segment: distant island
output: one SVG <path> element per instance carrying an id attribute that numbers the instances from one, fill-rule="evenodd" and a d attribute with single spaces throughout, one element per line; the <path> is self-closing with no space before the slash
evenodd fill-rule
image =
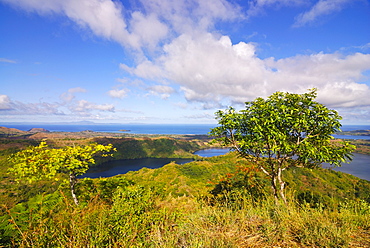
<path id="1" fill-rule="evenodd" d="M 352 131 L 345 131 L 336 133 L 336 134 L 341 135 L 348 135 L 363 136 L 370 136 L 370 130 L 354 130 Z"/>
<path id="2" fill-rule="evenodd" d="M 29 132 L 33 133 L 44 132 L 50 132 L 50 131 L 43 128 L 33 128 L 28 131 Z"/>
<path id="3" fill-rule="evenodd" d="M 130 132 L 132 130 L 120 129 L 122 130 L 118 130 L 121 132 Z"/>

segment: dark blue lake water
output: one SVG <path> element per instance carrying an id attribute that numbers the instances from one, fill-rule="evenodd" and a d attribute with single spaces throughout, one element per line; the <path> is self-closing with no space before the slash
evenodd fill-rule
<path id="1" fill-rule="evenodd" d="M 370 155 L 361 154 L 357 153 L 354 153 L 353 160 L 349 163 L 343 163 L 341 167 L 330 167 L 330 165 L 326 164 L 323 165 L 323 168 L 329 168 L 333 170 L 342 172 L 350 174 L 362 179 L 364 179 L 370 181 Z"/>
<path id="2" fill-rule="evenodd" d="M 364 179 L 370 181 L 370 155 L 366 155 L 357 153 L 354 153 L 353 160 L 348 163 L 343 163 L 341 167 L 333 167 L 328 164 L 323 164 L 323 167 L 326 168 L 350 174 L 362 179 Z M 214 148 L 210 149 L 207 149 L 198 151 L 194 153 L 200 156 L 205 157 L 210 157 L 222 155 L 226 154 L 229 150 L 230 149 L 220 148 Z"/>
<path id="3" fill-rule="evenodd" d="M 80 177 L 81 178 L 87 177 L 89 178 L 110 177 L 121 174 L 124 174 L 130 171 L 137 171 L 143 168 L 155 169 L 162 167 L 170 162 L 174 161 L 178 164 L 182 164 L 187 163 L 192 161 L 192 159 L 185 159 L 163 158 L 147 158 L 143 159 L 128 159 L 112 161 L 107 162 L 102 164 L 98 167 L 93 168 L 89 169 L 87 173 Z"/>
<path id="4" fill-rule="evenodd" d="M 98 178 L 99 177 L 109 177 L 120 174 L 124 174 L 130 171 L 136 171 L 141 169 L 145 167 L 153 169 L 161 167 L 173 161 L 174 161 L 178 164 L 183 164 L 193 161 L 190 159 L 173 159 L 165 158 L 161 159 L 153 158 L 148 158 L 144 159 L 122 160 L 112 161 L 108 162 L 101 165 L 97 168 L 92 168 L 84 175 L 82 177 Z M 356 153 L 354 156 L 352 161 L 348 164 L 344 164 L 340 167 L 331 167 L 327 163 L 322 166 L 326 168 L 354 175 L 354 176 L 370 181 L 370 156 Z M 226 154 L 230 149 L 218 148 L 212 148 L 195 152 L 194 154 L 204 157 L 210 157 L 222 155 Z"/>
<path id="5" fill-rule="evenodd" d="M 200 150 L 194 153 L 196 155 L 198 155 L 202 157 L 212 157 L 216 156 L 223 155 L 230 151 L 230 149 L 226 148 L 212 148 L 208 149 Z"/>

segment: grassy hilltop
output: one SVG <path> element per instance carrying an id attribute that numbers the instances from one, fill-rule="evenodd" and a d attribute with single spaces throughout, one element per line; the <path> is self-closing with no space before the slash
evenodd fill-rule
<path id="1" fill-rule="evenodd" d="M 203 137 L 134 137 L 101 135 L 92 137 L 61 137 L 47 140 L 54 147 L 73 144 L 82 144 L 95 141 L 103 144 L 112 143 L 118 150 L 113 159 L 154 157 L 195 157 L 196 161 L 183 165 L 172 163 L 158 169 L 145 169 L 109 178 L 84 179 L 76 186 L 81 205 L 75 206 L 68 193 L 68 183 L 62 182 L 42 181 L 34 184 L 16 183 L 12 175 L 7 174 L 7 169 L 11 166 L 6 159 L 9 155 L 29 145 L 37 145 L 39 140 L 32 135 L 25 136 L 14 136 L 1 139 L 0 162 L 0 174 L 2 178 L 0 186 L 1 211 L 0 224 L 0 247 L 206 247 L 370 247 L 370 182 L 350 175 L 325 169 L 295 169 L 286 171 L 288 206 L 276 205 L 271 194 L 268 180 L 251 164 L 232 153 L 212 158 L 202 158 L 192 155 L 193 151 L 209 146 L 208 140 Z M 42 136 L 53 135 L 42 132 Z"/>

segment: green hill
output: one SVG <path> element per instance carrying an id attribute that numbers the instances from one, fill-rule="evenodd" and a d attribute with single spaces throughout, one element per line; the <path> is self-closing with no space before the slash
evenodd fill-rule
<path id="1" fill-rule="evenodd" d="M 78 195 L 82 204 L 75 206 L 69 195 L 68 183 L 57 184 L 45 181 L 35 185 L 15 184 L 12 180 L 11 175 L 3 176 L 3 194 L 7 194 L 8 202 L 3 202 L 2 216 L 0 220 L 0 246 L 11 247 L 203 247 L 370 247 L 370 182 L 350 175 L 325 169 L 292 169 L 285 172 L 284 177 L 287 182 L 288 205 L 276 204 L 271 196 L 268 180 L 251 164 L 232 153 L 222 156 L 207 158 L 197 157 L 195 161 L 182 165 L 171 163 L 157 169 L 145 169 L 109 178 L 91 179 L 83 179 L 78 185 Z M 118 149 L 115 159 L 123 158 L 192 156 L 192 151 L 206 145 L 205 141 L 193 140 L 189 141 L 173 139 L 102 139 L 98 142 L 112 142 Z M 2 156 L 2 169 L 10 166 Z M 21 198 L 20 194 L 28 194 Z"/>

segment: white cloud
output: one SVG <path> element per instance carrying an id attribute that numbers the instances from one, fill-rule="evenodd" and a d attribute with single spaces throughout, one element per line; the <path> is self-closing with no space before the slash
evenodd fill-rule
<path id="1" fill-rule="evenodd" d="M 149 94 L 154 95 L 159 95 L 162 99 L 166 99 L 170 97 L 171 94 L 175 92 L 175 90 L 171 87 L 164 85 L 155 85 L 148 88 L 149 92 Z"/>
<path id="2" fill-rule="evenodd" d="M 110 104 L 97 104 L 89 102 L 85 100 L 79 100 L 76 105 L 70 107 L 71 110 L 75 112 L 79 112 L 82 113 L 91 111 L 96 110 L 114 112 L 115 110 L 115 109 L 114 105 Z"/>
<path id="3" fill-rule="evenodd" d="M 0 95 L 0 111 L 3 110 L 8 110 L 12 109 L 11 106 L 11 102 L 8 96 L 6 95 Z"/>
<path id="4" fill-rule="evenodd" d="M 86 92 L 86 89 L 79 87 L 75 87 L 77 88 L 72 88 L 68 90 L 69 91 L 63 93 L 60 95 L 60 99 L 67 103 L 73 101 L 75 98 L 75 94 L 73 93 L 77 93 Z"/>
<path id="5" fill-rule="evenodd" d="M 137 36 L 129 33 L 127 29 L 127 25 L 123 15 L 124 8 L 119 1 L 103 0 L 62 0 L 64 1 L 56 0 L 19 0 L 15 1 L 11 0 L 1 0 L 15 6 L 20 7 L 29 11 L 34 11 L 41 15 L 60 14 L 64 15 L 75 22 L 78 26 L 85 28 L 89 28 L 95 35 L 118 42 L 120 44 L 135 48 L 139 48 L 140 42 Z"/>
<path id="6" fill-rule="evenodd" d="M 370 90 L 368 86 L 359 82 L 366 80 L 364 73 L 370 69 L 370 54 L 357 53 L 345 56 L 339 53 L 327 54 L 321 53 L 309 55 L 300 55 L 278 60 L 273 58 L 263 59 L 257 57 L 255 44 L 240 42 L 234 45 L 228 36 L 217 37 L 211 34 L 206 34 L 195 38 L 189 35 L 182 35 L 164 47 L 165 54 L 150 63 L 151 70 L 146 71 L 145 75 L 137 69 L 149 62 L 140 63 L 136 68 L 130 68 L 132 74 L 140 77 L 151 78 L 150 72 L 157 76 L 156 71 L 161 71 L 168 81 L 178 84 L 185 97 L 189 101 L 196 101 L 213 105 L 226 99 L 235 102 L 245 102 L 259 96 L 265 97 L 276 91 L 287 91 L 301 93 L 312 87 L 318 88 L 319 100 L 326 104 L 337 107 L 347 107 L 359 105 L 365 105 L 370 106 Z"/>
<path id="7" fill-rule="evenodd" d="M 41 15 L 64 15 L 81 27 L 89 29 L 96 35 L 117 42 L 122 45 L 140 52 L 143 49 L 153 50 L 161 41 L 185 32 L 198 32 L 198 30 L 206 30 L 213 27 L 216 20 L 234 20 L 243 16 L 240 8 L 237 4 L 233 4 L 226 0 L 180 0 L 174 1 L 152 0 L 141 0 L 144 10 L 131 12 L 125 9 L 125 7 L 120 1 L 106 0 L 21 0 L 15 1 L 11 0 L 0 0 L 14 6 L 19 7 L 31 12 L 35 12 Z"/>
<path id="8" fill-rule="evenodd" d="M 166 37 L 169 31 L 167 26 L 161 22 L 155 14 L 149 14 L 148 16 L 144 16 L 141 12 L 133 12 L 130 24 L 130 28 L 135 36 L 136 35 L 142 44 L 139 45 L 143 46 L 147 46 L 152 49 L 154 49 L 156 44 Z"/>
<path id="9" fill-rule="evenodd" d="M 216 0 L 179 0 L 175 1 L 153 0 L 141 0 L 135 12 L 128 12 L 120 1 L 106 0 L 0 0 L 43 15 L 57 14 L 66 16 L 81 27 L 89 29 L 96 35 L 117 42 L 135 52 L 136 66 L 121 64 L 120 68 L 131 74 L 129 78 L 121 81 L 135 87 L 148 90 L 149 94 L 156 95 L 166 99 L 175 92 L 174 88 L 167 85 L 156 85 L 146 89 L 141 79 L 146 79 L 164 84 L 171 83 L 177 84 L 187 100 L 203 103 L 203 108 L 214 108 L 226 101 L 238 103 L 251 100 L 258 96 L 267 96 L 276 91 L 305 92 L 308 88 L 317 87 L 320 101 L 331 106 L 340 107 L 370 106 L 369 98 L 370 92 L 368 85 L 361 83 L 367 80 L 364 75 L 370 68 L 370 55 L 359 53 L 344 56 L 339 53 L 328 54 L 320 53 L 309 55 L 299 55 L 277 60 L 273 58 L 263 59 L 259 58 L 256 52 L 257 44 L 242 42 L 233 44 L 230 38 L 216 33 L 214 29 L 218 21 L 227 21 L 240 20 L 258 15 L 268 8 L 273 8 L 308 5 L 306 0 L 257 0 L 249 1 L 249 8 L 244 16 L 236 1 Z M 302 26 L 314 22 L 320 17 L 339 11 L 352 1 L 350 0 L 316 0 L 311 9 L 297 16 L 295 26 Z M 82 100 L 77 101 L 75 95 L 86 90 L 81 88 L 76 88 L 68 90 L 60 96 L 63 106 L 80 115 L 100 111 L 115 112 L 115 107 L 110 104 L 97 104 Z M 26 105 L 12 102 L 9 98 L 0 96 L 0 108 L 7 111 L 11 108 L 26 109 Z M 107 92 L 113 98 L 125 98 L 129 90 L 117 87 Z M 44 109 L 51 112 L 60 113 L 55 105 L 33 104 L 34 112 Z M 13 60 L 0 59 L 0 62 L 13 63 Z M 143 11 L 138 11 L 141 6 Z M 33 105 L 28 105 L 31 110 Z"/>
<path id="10" fill-rule="evenodd" d="M 200 113 L 202 114 L 198 114 L 192 115 L 184 116 L 184 118 L 191 119 L 198 119 L 213 120 L 215 118 L 214 115 L 215 114 L 204 113 Z"/>
<path id="11" fill-rule="evenodd" d="M 0 111 L 7 114 L 16 115 L 63 115 L 64 113 L 57 108 L 60 106 L 58 103 L 49 103 L 45 102 L 33 103 L 24 103 L 17 101 L 13 101 L 6 95 L 0 95 Z"/>
<path id="12" fill-rule="evenodd" d="M 259 80 L 265 72 L 263 61 L 255 56 L 255 45 L 242 42 L 232 46 L 230 38 L 226 36 L 221 37 L 218 39 L 211 34 L 208 34 L 195 38 L 188 35 L 182 35 L 164 48 L 167 53 L 158 60 L 169 80 L 176 82 L 181 85 L 187 99 L 201 101 L 217 101 L 220 95 L 232 97 L 242 95 L 247 97 L 251 95 L 249 91 Z"/>
<path id="13" fill-rule="evenodd" d="M 149 79 L 156 79 L 160 78 L 164 76 L 163 71 L 156 65 L 152 62 L 148 60 L 145 60 L 137 65 L 137 66 L 133 68 L 128 66 L 124 64 L 120 64 L 120 68 L 131 74 L 133 74 L 142 78 Z"/>
<path id="14" fill-rule="evenodd" d="M 86 90 L 82 88 L 79 87 L 75 88 L 71 88 L 65 93 L 61 95 L 62 102 L 56 102 L 52 103 L 48 102 L 28 103 L 24 103 L 19 101 L 14 101 L 10 99 L 7 95 L 0 95 L 0 111 L 2 114 L 19 115 L 39 115 L 37 116 L 63 115 L 67 116 L 68 115 L 89 116 L 93 117 L 98 112 L 115 112 L 115 106 L 111 104 L 98 104 L 89 102 L 85 100 L 75 100 L 74 93 L 81 92 L 85 92 Z"/>
<path id="15" fill-rule="evenodd" d="M 319 92 L 318 101 L 323 102 L 332 107 L 346 107 L 344 108 L 353 107 L 358 107 L 365 106 L 370 107 L 370 98 L 369 100 L 370 92 L 370 88 L 364 84 L 360 84 L 352 82 L 332 82 L 334 83 L 329 83 L 325 85 L 321 88 Z"/>
<path id="16" fill-rule="evenodd" d="M 234 20 L 242 16 L 241 8 L 237 5 L 225 0 L 180 0 L 174 1 L 152 0 L 141 0 L 143 6 L 148 13 L 155 13 L 159 16 L 177 33 L 190 33 L 196 30 L 205 30 L 213 26 L 215 20 Z"/>
<path id="17" fill-rule="evenodd" d="M 0 58 L 0 62 L 9 63 L 14 63 L 12 64 L 17 63 L 17 61 L 9 59 L 4 58 Z"/>
<path id="18" fill-rule="evenodd" d="M 266 8 L 270 8 L 275 7 L 273 8 L 278 8 L 286 6 L 288 7 L 291 6 L 298 6 L 307 3 L 307 1 L 303 0 L 251 0 L 253 1 L 249 1 L 249 7 L 247 11 L 247 18 L 251 18 L 252 17 L 257 16 L 264 12 Z"/>
<path id="19" fill-rule="evenodd" d="M 331 14 L 335 12 L 337 12 L 344 8 L 345 4 L 352 3 L 358 0 L 319 0 L 310 10 L 297 16 L 295 24 L 292 26 L 297 27 L 298 27 L 315 22 L 316 20 L 322 16 Z"/>
<path id="20" fill-rule="evenodd" d="M 123 98 L 127 95 L 128 91 L 127 89 L 113 89 L 109 91 L 108 94 L 110 97 L 114 98 L 118 98 L 122 99 Z"/>

